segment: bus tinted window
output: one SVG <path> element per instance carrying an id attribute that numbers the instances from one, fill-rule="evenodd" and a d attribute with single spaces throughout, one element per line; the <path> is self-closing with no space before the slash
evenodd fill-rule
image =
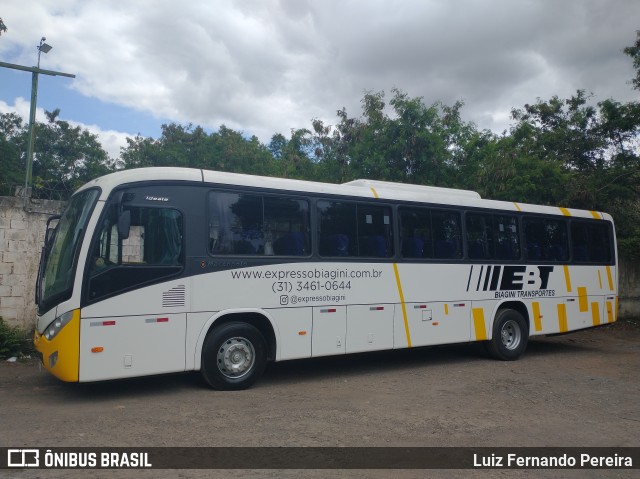
<path id="1" fill-rule="evenodd" d="M 161 279 L 180 272 L 184 264 L 183 226 L 182 214 L 177 210 L 168 208 L 126 207 L 130 215 L 130 224 L 127 238 L 121 238 L 118 233 L 119 205 L 111 205 L 101 224 L 98 234 L 98 240 L 94 247 L 91 268 L 90 266 L 89 299 L 95 300 L 132 287 Z"/>
<path id="2" fill-rule="evenodd" d="M 371 205 L 365 204 L 357 204 L 358 228 L 358 234 L 359 256 L 370 257 L 392 257 L 394 252 L 393 243 L 393 227 L 391 221 L 391 208 L 386 206 Z"/>
<path id="3" fill-rule="evenodd" d="M 575 262 L 594 263 L 608 263 L 611 259 L 611 246 L 609 236 L 609 229 L 606 223 L 602 222 L 578 221 L 571 222 L 571 241 L 573 253 L 573 259 Z"/>
<path id="4" fill-rule="evenodd" d="M 493 237 L 491 223 L 491 216 L 487 215 L 471 214 L 467 214 L 466 219 L 466 236 L 468 255 L 469 259 L 489 259 L 494 257 L 494 250 Z"/>
<path id="5" fill-rule="evenodd" d="M 520 248 L 517 217 L 512 215 L 496 215 L 469 213 L 466 217 L 466 226 L 468 255 L 470 259 L 483 259 L 516 260 L 520 259 Z"/>
<path id="6" fill-rule="evenodd" d="M 432 210 L 425 208 L 406 208 L 403 207 L 399 209 L 400 220 L 401 250 L 403 258 L 456 259 L 461 257 L 461 239 L 460 214 L 455 212 L 440 210 Z"/>
<path id="7" fill-rule="evenodd" d="M 567 262 L 569 255 L 567 236 L 567 225 L 565 221 L 561 219 L 542 218 L 530 217 L 528 216 L 524 218 L 524 230 L 526 241 L 526 256 L 529 261 L 558 261 Z"/>
<path id="8" fill-rule="evenodd" d="M 317 202 L 319 221 L 319 250 L 321 256 L 332 257 L 360 256 L 365 257 L 391 257 L 394 251 L 393 244 L 393 230 L 391 218 L 391 208 L 386 206 L 322 200 Z"/>
<path id="9" fill-rule="evenodd" d="M 430 211 L 425 208 L 405 208 L 399 208 L 401 248 L 401 253 L 404 258 L 433 258 L 433 245 L 431 231 L 431 220 Z"/>
<path id="10" fill-rule="evenodd" d="M 309 208 L 307 200 L 283 197 L 276 197 L 242 193 L 215 191 L 209 195 L 209 249 L 212 254 L 225 255 L 264 255 L 307 256 L 310 252 L 309 229 Z"/>
<path id="11" fill-rule="evenodd" d="M 319 220 L 319 251 L 321 256 L 338 257 L 353 256 L 357 256 L 357 222 L 356 207 L 355 203 L 349 203 L 330 201 L 318 201 L 317 205 Z"/>
<path id="12" fill-rule="evenodd" d="M 310 244 L 309 204 L 306 200 L 283 197 L 264 196 L 264 224 L 267 254 L 271 254 L 267 245 L 272 242 L 273 254 L 284 256 L 307 256 L 311 253 Z"/>
<path id="13" fill-rule="evenodd" d="M 443 259 L 458 259 L 462 257 L 462 249 L 461 218 L 459 213 L 455 212 L 440 210 L 434 210 L 431 212 L 432 226 L 432 233 L 434 252 L 434 258 Z"/>

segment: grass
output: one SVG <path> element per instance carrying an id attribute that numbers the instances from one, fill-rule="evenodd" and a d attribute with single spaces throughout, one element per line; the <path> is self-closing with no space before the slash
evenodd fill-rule
<path id="1" fill-rule="evenodd" d="M 13 357 L 19 357 L 31 356 L 34 352 L 34 348 L 31 333 L 19 327 L 10 325 L 0 317 L 0 359 L 7 359 Z"/>

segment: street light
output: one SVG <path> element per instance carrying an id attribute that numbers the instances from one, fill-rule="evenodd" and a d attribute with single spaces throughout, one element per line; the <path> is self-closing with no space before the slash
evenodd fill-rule
<path id="1" fill-rule="evenodd" d="M 46 37 L 42 37 L 38 46 L 36 47 L 38 51 L 38 57 L 37 66 L 32 75 L 32 85 L 29 122 L 29 136 L 28 141 L 26 173 L 25 178 L 24 200 L 25 208 L 26 209 L 28 205 L 28 200 L 31 196 L 32 167 L 35 135 L 35 120 L 37 99 L 38 79 L 38 75 L 40 68 L 40 61 L 41 53 L 48 53 L 53 47 L 45 43 Z"/>
<path id="2" fill-rule="evenodd" d="M 42 37 L 39 46 L 36 48 L 39 50 L 38 61 L 38 67 L 39 69 L 40 53 L 41 52 L 47 54 L 53 47 L 45 43 L 46 37 Z"/>

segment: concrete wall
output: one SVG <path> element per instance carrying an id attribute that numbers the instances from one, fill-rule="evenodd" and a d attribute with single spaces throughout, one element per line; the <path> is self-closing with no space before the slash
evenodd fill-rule
<path id="1" fill-rule="evenodd" d="M 620 294 L 619 299 L 619 314 L 621 318 L 630 317 L 640 317 L 640 261 L 636 261 L 628 260 L 623 257 L 620 258 L 619 277 Z"/>
<path id="2" fill-rule="evenodd" d="M 30 205 L 32 212 L 25 212 L 23 206 L 23 199 L 19 197 L 0 197 L 0 315 L 10 324 L 29 329 L 33 327 L 36 313 L 35 300 L 35 280 L 37 275 L 40 252 L 43 244 L 47 218 L 51 215 L 60 213 L 64 207 L 64 202 L 45 200 L 34 200 Z"/>
<path id="3" fill-rule="evenodd" d="M 42 200 L 31 204 L 32 211 L 28 213 L 23 210 L 23 199 L 16 197 L 0 197 L 0 315 L 10 324 L 29 329 L 33 326 L 36 312 L 34 301 L 36 279 L 41 248 L 43 244 L 46 221 L 50 215 L 59 214 L 64 207 L 65 202 Z M 619 275 L 620 287 L 620 317 L 640 317 L 640 262 L 621 259 Z M 130 236 L 131 255 L 140 255 L 140 245 L 135 243 L 135 235 Z"/>

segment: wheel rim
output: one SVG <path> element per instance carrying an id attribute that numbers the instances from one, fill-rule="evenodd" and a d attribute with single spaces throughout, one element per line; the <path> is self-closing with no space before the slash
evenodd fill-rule
<path id="1" fill-rule="evenodd" d="M 513 320 L 507 320 L 502 327 L 501 332 L 501 337 L 502 343 L 505 348 L 509 350 L 513 350 L 517 348 L 521 342 L 522 336 L 521 328 L 517 322 Z"/>
<path id="2" fill-rule="evenodd" d="M 240 378 L 249 373 L 255 362 L 255 350 L 253 344 L 245 338 L 239 337 L 228 338 L 220 347 L 217 356 L 217 365 L 220 372 L 226 377 L 232 379 Z"/>

